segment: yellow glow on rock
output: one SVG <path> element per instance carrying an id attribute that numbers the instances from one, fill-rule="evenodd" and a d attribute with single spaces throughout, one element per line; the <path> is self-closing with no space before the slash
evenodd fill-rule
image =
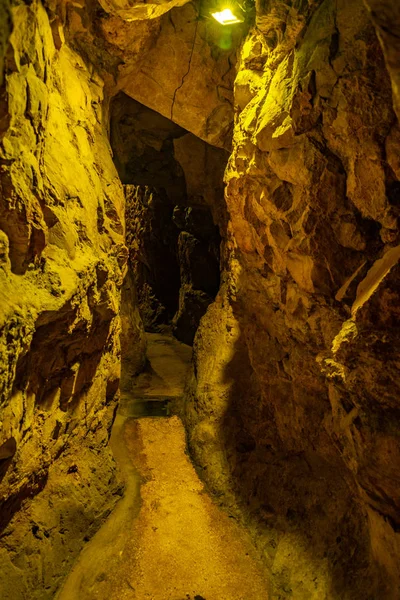
<path id="1" fill-rule="evenodd" d="M 227 8 L 219 12 L 212 13 L 212 15 L 217 21 L 223 25 L 229 25 L 243 22 L 243 19 L 238 18 L 238 17 L 233 14 L 230 8 Z"/>

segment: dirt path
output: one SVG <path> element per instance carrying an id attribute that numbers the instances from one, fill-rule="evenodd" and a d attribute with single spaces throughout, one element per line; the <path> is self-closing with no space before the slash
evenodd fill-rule
<path id="1" fill-rule="evenodd" d="M 133 419 L 128 416 L 133 409 L 129 405 L 129 399 L 126 395 L 112 433 L 111 443 L 115 457 L 126 481 L 125 495 L 105 524 L 85 548 L 59 595 L 60 600 L 267 600 L 265 574 L 246 532 L 215 505 L 205 491 L 186 453 L 184 428 L 178 416 Z M 136 383 L 135 392 L 139 398 L 181 395 L 190 351 L 164 336 L 154 336 L 149 340 L 150 376 L 143 375 Z"/>

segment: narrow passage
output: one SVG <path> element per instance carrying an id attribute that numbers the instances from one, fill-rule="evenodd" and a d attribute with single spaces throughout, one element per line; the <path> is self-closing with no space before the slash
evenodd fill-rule
<path id="1" fill-rule="evenodd" d="M 113 451 L 126 483 L 125 494 L 105 524 L 85 548 L 59 595 L 59 600 L 268 600 L 265 572 L 245 531 L 211 501 L 187 456 L 184 427 L 178 416 L 152 417 L 140 415 L 152 410 L 145 407 L 146 403 L 169 399 L 170 404 L 182 397 L 184 380 L 190 359 L 191 349 L 166 336 L 150 333 L 148 348 L 150 368 L 135 380 L 130 393 L 124 388 L 119 413 L 116 420 L 111 440 Z"/>

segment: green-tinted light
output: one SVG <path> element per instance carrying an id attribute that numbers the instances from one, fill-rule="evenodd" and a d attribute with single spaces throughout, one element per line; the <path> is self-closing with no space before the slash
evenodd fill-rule
<path id="1" fill-rule="evenodd" d="M 212 15 L 217 21 L 223 25 L 229 25 L 243 22 L 243 19 L 240 18 L 233 14 L 230 8 L 227 8 L 219 12 L 212 13 Z"/>

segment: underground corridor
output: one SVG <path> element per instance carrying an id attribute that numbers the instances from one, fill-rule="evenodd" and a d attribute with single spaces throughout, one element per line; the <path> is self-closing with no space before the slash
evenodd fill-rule
<path id="1" fill-rule="evenodd" d="M 191 361 L 193 339 L 201 318 L 217 293 L 219 285 L 219 247 L 221 240 L 210 209 L 223 202 L 223 174 L 227 159 L 227 152 L 212 147 L 161 116 L 124 95 L 118 95 L 112 105 L 110 138 L 114 158 L 124 189 L 126 201 L 126 238 L 129 251 L 128 268 L 122 289 L 121 304 L 122 327 L 120 400 L 110 439 L 110 446 L 125 483 L 124 496 L 105 524 L 85 547 L 57 597 L 61 600 L 71 598 L 136 598 L 202 600 L 220 596 L 228 598 L 267 597 L 264 568 L 248 536 L 230 517 L 212 502 L 187 455 L 183 419 L 185 384 Z M 145 332 L 146 363 L 139 366 L 137 356 L 132 356 L 132 336 L 139 316 Z"/>
<path id="2" fill-rule="evenodd" d="M 0 600 L 400 600 L 400 315 L 399 311 L 400 229 L 400 5 L 397 0 L 145 0 L 28 0 L 0 0 L 0 561 Z"/>

